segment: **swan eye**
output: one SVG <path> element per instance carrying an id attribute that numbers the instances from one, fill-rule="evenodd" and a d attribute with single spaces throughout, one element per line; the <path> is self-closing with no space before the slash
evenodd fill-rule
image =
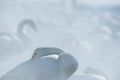
<path id="1" fill-rule="evenodd" d="M 34 53 L 32 56 L 32 58 L 35 58 L 37 54 L 38 53 Z"/>
<path id="2" fill-rule="evenodd" d="M 36 55 L 37 55 L 37 53 L 33 54 Z"/>

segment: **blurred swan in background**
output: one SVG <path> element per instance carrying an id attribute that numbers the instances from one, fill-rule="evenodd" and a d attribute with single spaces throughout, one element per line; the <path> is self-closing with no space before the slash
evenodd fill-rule
<path id="1" fill-rule="evenodd" d="M 88 67 L 80 74 L 73 75 L 70 79 L 67 80 L 111 80 L 108 76 L 107 74 L 102 71 L 91 67 Z"/>
<path id="2" fill-rule="evenodd" d="M 67 80 L 106 80 L 106 78 L 102 76 L 93 74 L 86 74 L 82 73 L 80 74 L 74 75 L 70 78 Z"/>
<path id="3" fill-rule="evenodd" d="M 0 60 L 4 59 L 4 58 L 6 55 L 6 53 L 10 53 L 11 56 L 13 53 L 21 50 L 21 41 L 18 39 L 13 37 L 13 36 L 6 32 L 1 32 L 0 35 L 0 53 L 1 51 L 0 56 L 1 56 Z M 8 56 L 7 55 L 7 57 L 8 57 Z"/>
<path id="4" fill-rule="evenodd" d="M 66 53 L 62 50 L 58 48 L 52 48 L 48 47 L 50 48 L 37 48 L 34 52 L 32 56 L 32 59 L 29 60 L 19 65 L 15 68 L 9 72 L 4 76 L 0 79 L 1 80 L 9 80 L 7 79 L 12 80 L 66 80 L 77 70 L 78 64 L 76 58 L 71 55 Z M 56 57 L 48 56 L 50 55 L 54 54 L 52 55 L 58 55 L 57 59 Z"/>
<path id="5" fill-rule="evenodd" d="M 120 69 L 119 71 L 120 67 L 120 61 L 119 63 L 120 59 L 120 52 L 117 52 L 119 53 L 115 53 L 112 57 L 111 55 L 105 62 L 106 63 L 102 65 L 105 65 L 103 66 L 103 70 L 108 74 L 110 79 L 115 80 L 120 80 Z"/>
<path id="6" fill-rule="evenodd" d="M 21 41 L 23 45 L 22 47 L 23 49 L 29 47 L 31 47 L 29 46 L 33 43 L 31 43 L 31 39 L 28 37 L 30 36 L 28 36 L 23 32 L 24 28 L 28 26 L 29 27 L 35 31 L 37 31 L 36 25 L 35 24 L 33 20 L 29 19 L 24 19 L 26 20 L 22 20 L 19 25 L 17 29 L 16 35 Z"/>
<path id="7" fill-rule="evenodd" d="M 116 34 L 120 32 L 120 26 L 119 28 L 120 24 L 120 18 L 119 13 L 115 12 L 111 12 L 106 11 L 102 12 L 99 16 L 99 18 L 102 24 L 106 26 L 111 29 L 113 34 Z"/>
<path id="8" fill-rule="evenodd" d="M 92 67 L 87 67 L 83 72 L 83 73 L 88 74 L 93 74 L 103 76 L 107 79 L 105 80 L 109 80 L 109 79 L 108 75 L 104 72 L 100 70 L 96 69 Z"/>
<path id="9" fill-rule="evenodd" d="M 31 41 L 28 36 L 26 36 L 23 32 L 23 28 L 24 30 L 25 25 L 29 25 L 27 26 L 30 27 L 34 30 L 36 31 L 35 23 L 30 19 L 24 19 L 26 20 L 22 20 L 19 25 L 18 28 L 17 33 L 14 35 L 9 34 L 11 33 L 4 32 L 0 32 L 0 53 L 1 51 L 0 55 L 2 56 L 0 59 L 4 58 L 7 52 L 8 53 L 11 55 L 14 53 L 19 52 L 20 52 L 24 49 L 27 49 L 28 45 L 30 48 L 31 42 Z"/>

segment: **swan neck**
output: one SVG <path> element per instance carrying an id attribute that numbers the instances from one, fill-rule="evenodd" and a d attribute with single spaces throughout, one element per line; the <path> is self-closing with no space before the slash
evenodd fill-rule
<path id="1" fill-rule="evenodd" d="M 41 50 L 40 57 L 45 56 L 52 55 L 56 54 L 54 55 L 60 55 L 63 51 L 63 50 L 55 48 L 44 48 Z"/>
<path id="2" fill-rule="evenodd" d="M 17 30 L 19 32 L 17 33 L 22 33 L 23 31 L 23 29 L 25 25 L 24 23 L 20 23 Z"/>
<path id="3" fill-rule="evenodd" d="M 62 52 L 50 51 L 45 53 L 41 56 L 53 55 L 55 54 L 56 55 L 60 55 Z"/>
<path id="4" fill-rule="evenodd" d="M 27 25 L 31 28 L 36 31 L 37 30 L 35 26 L 35 23 L 32 21 L 34 20 L 28 19 L 21 21 L 18 27 L 18 32 L 21 32 L 19 33 L 23 32 L 23 28 L 27 26 L 24 25 Z"/>

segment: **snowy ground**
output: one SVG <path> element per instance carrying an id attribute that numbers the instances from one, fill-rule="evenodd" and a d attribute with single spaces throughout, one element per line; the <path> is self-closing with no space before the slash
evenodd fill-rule
<path id="1" fill-rule="evenodd" d="M 73 1 L 71 4 L 68 0 L 68 3 L 63 0 L 48 0 L 44 1 L 40 0 L 29 0 L 31 1 L 25 0 L 10 0 L 12 1 L 5 0 L 1 0 L 0 2 L 0 42 L 0 73 L 0 77 L 13 68 L 17 65 L 31 58 L 33 51 L 36 47 L 44 47 L 48 46 L 55 47 L 59 47 L 72 54 L 78 59 L 79 64 L 79 68 L 75 74 L 79 74 L 83 72 L 87 67 L 92 67 L 99 70 L 103 71 L 109 78 L 115 80 L 119 80 L 120 78 L 120 48 L 119 50 L 120 44 L 120 7 L 116 5 L 118 5 L 117 0 L 115 2 L 112 0 L 113 4 L 112 6 L 112 3 L 108 3 L 107 0 L 105 1 L 104 5 L 108 5 L 106 7 L 100 5 L 99 7 L 92 6 L 92 2 L 89 6 L 87 0 L 86 0 L 81 3 L 87 3 L 85 4 L 80 4 L 80 0 L 78 5 Z M 32 19 L 35 23 L 37 28 L 37 32 L 33 31 L 33 30 L 26 27 L 23 31 L 27 36 L 29 40 L 25 42 L 24 39 L 19 38 L 17 34 L 16 33 L 18 25 L 20 21 L 24 20 L 25 19 Z M 9 38 L 7 34 L 7 36 L 2 34 L 3 32 L 7 33 L 13 37 Z M 12 50 L 8 47 L 4 46 L 8 44 L 13 46 Z M 27 47 L 23 48 L 19 47 L 21 44 Z M 6 41 L 1 39 L 5 37 Z M 15 41 L 10 41 L 13 40 L 17 40 L 16 44 Z M 95 3 L 99 4 L 98 2 Z"/>

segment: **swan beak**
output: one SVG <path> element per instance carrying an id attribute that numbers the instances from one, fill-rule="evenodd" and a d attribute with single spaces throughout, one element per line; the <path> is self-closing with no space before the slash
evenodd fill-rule
<path id="1" fill-rule="evenodd" d="M 32 59 L 36 57 L 34 53 L 32 56 Z"/>

